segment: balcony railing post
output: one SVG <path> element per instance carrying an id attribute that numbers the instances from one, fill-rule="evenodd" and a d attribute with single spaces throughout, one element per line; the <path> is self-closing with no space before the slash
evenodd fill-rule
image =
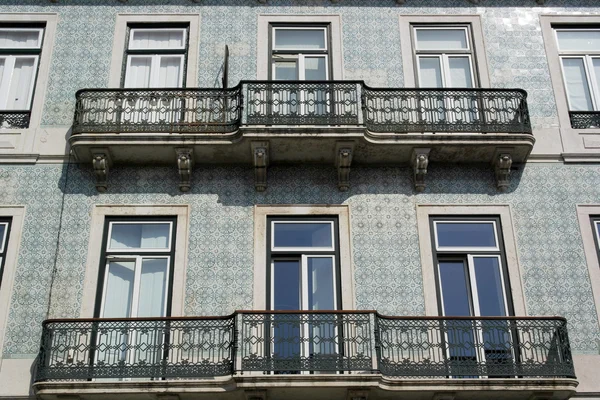
<path id="1" fill-rule="evenodd" d="M 374 372 L 380 372 L 381 358 L 382 354 L 381 353 L 381 342 L 380 333 L 381 335 L 379 324 L 379 318 L 378 313 L 374 312 L 372 315 L 374 319 L 373 330 L 373 335 L 375 343 L 375 362 L 373 368 Z"/>

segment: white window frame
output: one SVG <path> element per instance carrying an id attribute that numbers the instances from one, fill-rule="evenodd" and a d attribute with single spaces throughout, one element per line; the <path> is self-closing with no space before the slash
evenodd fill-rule
<path id="1" fill-rule="evenodd" d="M 169 49 L 176 50 L 186 50 L 187 34 L 187 29 L 183 28 L 130 28 L 129 45 L 128 49 L 131 50 L 149 50 L 147 51 L 165 49 L 161 47 L 152 48 L 154 47 L 143 48 L 145 47 L 135 47 L 130 44 L 133 43 L 133 37 L 136 32 L 154 32 L 158 31 L 165 32 L 182 32 L 182 46 L 178 47 L 169 47 Z"/>
<path id="2" fill-rule="evenodd" d="M 590 52 L 574 50 L 561 50 L 559 45 L 558 34 L 560 32 L 586 32 L 593 31 L 600 32 L 600 29 L 591 28 L 587 29 L 578 27 L 571 28 L 554 28 L 554 36 L 559 54 L 560 68 L 564 86 L 567 96 L 567 102 L 569 106 L 569 110 L 573 111 L 572 105 L 570 103 L 569 88 L 568 88 L 562 60 L 567 58 L 576 59 L 582 59 L 584 67 L 586 83 L 590 94 L 593 110 L 587 110 L 590 111 L 600 111 L 600 88 L 596 83 L 598 81 L 593 68 L 592 59 L 600 59 L 600 49 L 596 52 Z"/>
<path id="3" fill-rule="evenodd" d="M 437 220 L 433 222 L 434 230 L 435 246 L 436 250 L 441 251 L 461 251 L 467 253 L 471 251 L 473 252 L 492 251 L 500 251 L 498 244 L 499 243 L 498 238 L 496 221 L 490 220 L 462 220 L 458 219 L 456 220 Z M 439 246 L 438 241 L 438 233 L 437 228 L 438 224 L 446 224 L 444 223 L 463 224 L 492 224 L 494 231 L 494 237 L 496 246 L 492 247 L 479 247 L 473 246 L 457 247 L 453 247 Z"/>
<path id="4" fill-rule="evenodd" d="M 198 85 L 198 68 L 200 41 L 200 33 L 201 19 L 200 14 L 190 14 L 186 13 L 176 14 L 156 14 L 146 13 L 136 14 L 124 13 L 117 15 L 116 20 L 109 79 L 109 87 L 116 88 L 120 87 L 123 76 L 123 64 L 128 61 L 124 59 L 126 51 L 126 45 L 128 36 L 128 26 L 132 24 L 147 23 L 166 23 L 189 24 L 189 32 L 187 52 L 187 64 L 185 70 L 185 78 L 186 86 L 193 87 Z M 130 28 L 129 35 L 132 29 L 146 29 L 144 28 Z M 163 28 L 166 29 L 184 29 L 182 28 Z"/>
<path id="5" fill-rule="evenodd" d="M 271 251 L 294 251 L 298 252 L 307 251 L 334 251 L 336 244 L 336 239 L 334 233 L 334 223 L 330 221 L 324 221 L 312 220 L 309 219 L 305 220 L 293 220 L 285 221 L 283 220 L 271 221 Z M 311 223 L 316 224 L 327 224 L 330 226 L 330 230 L 332 241 L 332 247 L 275 247 L 275 225 L 280 223 L 291 224 L 307 224 Z"/>
<path id="6" fill-rule="evenodd" d="M 149 252 L 167 252 L 171 251 L 172 238 L 173 230 L 173 226 L 172 222 L 168 221 L 143 221 L 138 219 L 130 221 L 110 221 L 107 239 L 106 250 L 111 252 L 127 253 L 134 252 L 138 253 Z M 133 225 L 136 224 L 146 224 L 167 225 L 169 226 L 168 247 L 166 248 L 134 248 L 118 249 L 114 249 L 110 247 L 110 243 L 112 236 L 112 230 L 114 225 Z"/>

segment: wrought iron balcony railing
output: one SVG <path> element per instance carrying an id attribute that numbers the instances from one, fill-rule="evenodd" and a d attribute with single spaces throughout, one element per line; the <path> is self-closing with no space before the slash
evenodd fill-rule
<path id="1" fill-rule="evenodd" d="M 239 311 L 229 316 L 184 318 L 48 320 L 44 322 L 36 381 L 144 378 L 153 379 L 188 379 L 229 375 L 255 371 L 268 374 L 331 373 L 376 373 L 395 378 L 481 378 L 558 377 L 575 378 L 565 318 L 507 317 L 472 318 L 464 317 L 385 317 L 373 311 Z"/>
<path id="2" fill-rule="evenodd" d="M 327 126 L 351 126 L 364 128 L 371 132 L 402 133 L 416 132 L 531 133 L 531 129 L 525 91 L 518 89 L 406 89 L 385 89 L 371 88 L 361 81 L 242 81 L 235 87 L 227 89 L 84 89 L 77 92 L 73 133 L 233 133 L 243 126 L 276 126 L 280 125 Z"/>
<path id="3" fill-rule="evenodd" d="M 590 128 L 600 129 L 600 111 L 569 111 L 571 123 L 572 128 L 577 129 L 592 129 Z"/>
<path id="4" fill-rule="evenodd" d="M 30 119 L 30 114 L 31 114 L 29 110 L 0 110 L 0 129 L 24 129 L 29 127 Z"/>

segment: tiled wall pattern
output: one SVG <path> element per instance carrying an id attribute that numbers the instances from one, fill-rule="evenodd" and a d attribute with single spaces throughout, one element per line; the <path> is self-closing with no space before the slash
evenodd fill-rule
<path id="1" fill-rule="evenodd" d="M 530 96 L 529 103 L 535 127 L 545 128 L 558 125 L 546 57 L 538 18 L 539 14 L 600 14 L 600 6 L 596 0 L 553 0 L 546 6 L 537 6 L 533 0 L 488 0 L 479 8 L 465 0 L 412 0 L 401 6 L 390 0 L 343 0 L 336 4 L 328 0 L 269 0 L 266 5 L 253 0 L 204 0 L 199 4 L 184 0 L 130 0 L 124 4 L 114 0 L 82 0 L 53 3 L 46 0 L 3 0 L 0 12 L 58 12 L 60 16 L 56 44 L 43 120 L 44 125 L 70 125 L 74 105 L 74 94 L 79 88 L 107 87 L 116 13 L 199 13 L 201 17 L 201 32 L 199 58 L 199 86 L 212 87 L 219 85 L 225 45 L 230 45 L 230 83 L 234 84 L 241 79 L 252 79 L 256 77 L 257 15 L 262 13 L 293 14 L 340 14 L 342 19 L 345 79 L 365 79 L 370 86 L 403 86 L 403 76 L 398 23 L 398 15 L 415 14 L 482 14 L 487 56 L 490 68 L 492 87 L 518 87 L 527 90 Z"/>
<path id="2" fill-rule="evenodd" d="M 529 315 L 561 315 L 568 318 L 573 349 L 579 353 L 597 353 L 600 336 L 576 214 L 576 204 L 598 204 L 600 197 L 600 167 L 591 165 L 528 164 L 523 172 L 516 172 L 508 194 L 499 194 L 494 187 L 493 174 L 489 168 L 431 165 L 427 178 L 429 187 L 424 194 L 413 194 L 410 169 L 404 168 L 352 168 L 352 189 L 344 194 L 336 189 L 336 170 L 331 167 L 279 167 L 270 169 L 268 192 L 258 193 L 254 190 L 252 170 L 247 167 L 213 167 L 196 169 L 191 193 L 179 194 L 176 168 L 113 168 L 108 194 L 98 194 L 94 187 L 91 167 L 71 165 L 68 178 L 60 166 L 0 167 L 0 185 L 9 189 L 0 191 L 0 204 L 27 204 L 26 221 L 4 350 L 4 357 L 20 357 L 37 352 L 42 320 L 46 317 L 47 299 L 52 284 L 51 317 L 79 317 L 90 227 L 90 213 L 94 204 L 191 204 L 191 215 L 185 312 L 189 315 L 225 315 L 236 309 L 252 308 L 253 252 L 253 205 L 261 204 L 349 204 L 351 208 L 351 227 L 356 286 L 356 304 L 359 309 L 375 309 L 391 315 L 422 315 L 424 311 L 421 267 L 416 224 L 415 204 L 510 204 L 514 213 L 518 252 L 523 273 Z M 67 181 L 58 258 L 54 265 L 58 218 L 62 200 L 61 187 Z"/>

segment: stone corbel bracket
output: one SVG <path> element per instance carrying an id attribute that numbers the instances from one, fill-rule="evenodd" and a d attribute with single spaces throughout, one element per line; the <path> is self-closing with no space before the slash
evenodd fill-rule
<path id="1" fill-rule="evenodd" d="M 504 192 L 508 189 L 510 182 L 510 175 L 512 163 L 512 157 L 511 155 L 512 149 L 498 149 L 495 154 L 492 163 L 494 167 L 496 184 L 497 188 L 500 192 Z"/>
<path id="2" fill-rule="evenodd" d="M 180 179 L 179 187 L 180 191 L 185 192 L 190 191 L 191 187 L 191 180 L 193 168 L 194 161 L 192 148 L 176 148 L 177 165 Z"/>
<path id="3" fill-rule="evenodd" d="M 348 141 L 346 142 L 337 142 L 335 150 L 335 165 L 337 169 L 338 175 L 338 187 L 340 191 L 347 191 L 350 187 L 350 170 L 354 152 L 355 143 Z"/>
<path id="4" fill-rule="evenodd" d="M 346 400 L 368 400 L 369 394 L 369 389 L 348 389 L 346 397 Z"/>
<path id="5" fill-rule="evenodd" d="M 255 183 L 255 187 L 256 191 L 260 192 L 264 192 L 267 188 L 267 168 L 269 164 L 269 142 L 251 142 L 251 148 L 254 167 Z"/>
<path id="6" fill-rule="evenodd" d="M 427 171 L 429 160 L 429 154 L 431 150 L 430 148 L 414 148 L 411 157 L 411 164 L 413 169 L 414 185 L 416 192 L 423 192 L 426 187 L 425 178 Z"/>
<path id="7" fill-rule="evenodd" d="M 267 391 L 265 390 L 247 390 L 244 392 L 245 398 L 247 400 L 267 400 Z"/>
<path id="8" fill-rule="evenodd" d="M 108 187 L 108 180 L 109 170 L 112 165 L 112 163 L 109 151 L 105 148 L 98 148 L 96 149 L 91 149 L 92 157 L 92 164 L 96 178 L 96 183 L 95 185 L 98 192 L 103 193 L 107 191 Z"/>

